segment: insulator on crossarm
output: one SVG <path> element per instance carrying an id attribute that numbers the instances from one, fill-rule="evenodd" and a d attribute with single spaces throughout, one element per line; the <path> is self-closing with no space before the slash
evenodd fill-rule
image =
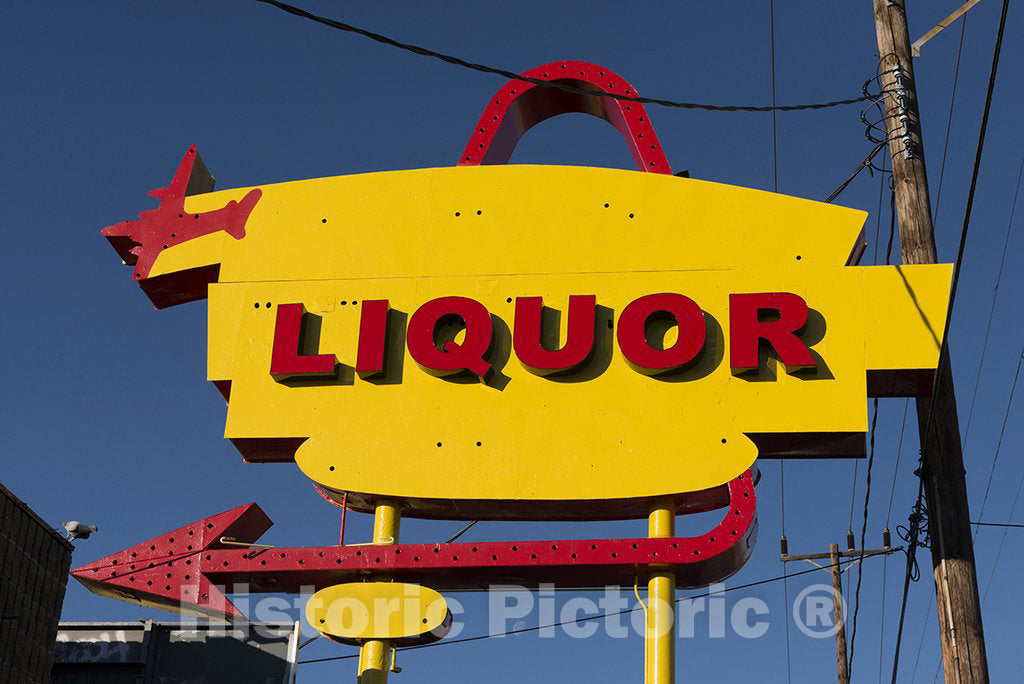
<path id="1" fill-rule="evenodd" d="M 889 528 L 883 528 L 883 548 L 887 549 L 891 548 L 891 534 Z"/>
<path id="2" fill-rule="evenodd" d="M 784 556 L 788 555 L 788 541 L 786 536 L 782 535 L 780 538 L 780 553 Z"/>
<path id="3" fill-rule="evenodd" d="M 852 530 L 848 530 L 847 535 L 847 550 L 855 550 L 855 539 L 854 534 Z"/>

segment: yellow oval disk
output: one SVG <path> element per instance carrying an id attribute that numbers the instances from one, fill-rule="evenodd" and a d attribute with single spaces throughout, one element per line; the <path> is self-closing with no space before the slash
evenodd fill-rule
<path id="1" fill-rule="evenodd" d="M 434 641 L 446 635 L 451 625 L 450 615 L 445 599 L 437 591 L 420 585 L 395 582 L 366 582 L 335 585 L 316 592 L 306 604 L 306 617 L 309 623 L 327 636 L 344 641 L 375 639 L 397 640 L 404 645 Z"/>

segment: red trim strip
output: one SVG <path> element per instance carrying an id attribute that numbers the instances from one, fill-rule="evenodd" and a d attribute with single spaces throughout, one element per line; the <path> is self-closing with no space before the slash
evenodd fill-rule
<path id="1" fill-rule="evenodd" d="M 592 95 L 583 95 L 536 85 L 523 81 L 511 81 L 502 88 L 488 104 L 458 162 L 460 166 L 506 164 L 523 134 L 538 123 L 558 115 L 573 112 L 594 115 L 611 123 L 626 139 L 638 170 L 667 174 L 672 172 L 643 104 Z M 523 76 L 611 93 L 637 96 L 636 91 L 627 81 L 610 70 L 587 62 L 575 61 L 551 62 L 525 72 Z"/>

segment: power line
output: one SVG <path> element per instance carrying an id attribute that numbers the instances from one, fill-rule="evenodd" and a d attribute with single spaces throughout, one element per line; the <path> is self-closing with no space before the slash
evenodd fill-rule
<path id="1" fill-rule="evenodd" d="M 888 554 L 883 560 L 883 569 L 880 612 L 879 610 L 879 683 L 882 678 L 882 665 L 884 650 L 885 616 L 887 585 L 887 566 Z M 889 500 L 887 510 L 885 528 L 888 532 L 896 482 L 901 457 L 903 437 L 904 437 L 909 398 L 905 401 L 899 440 L 897 447 Z M 886 266 L 890 263 L 895 231 L 895 191 L 891 188 L 890 197 L 890 227 L 885 259 Z M 876 247 L 878 229 L 876 223 Z M 880 190 L 880 202 L 881 204 L 881 188 Z M 874 262 L 877 262 L 877 254 Z M 879 214 L 881 209 L 879 205 Z"/>
<path id="2" fill-rule="evenodd" d="M 896 217 L 895 200 L 895 192 L 892 179 L 890 175 L 890 228 L 886 251 L 886 257 L 885 264 L 888 265 L 891 263 L 891 259 L 894 242 Z"/>
<path id="3" fill-rule="evenodd" d="M 301 8 L 276 0 L 254 0 L 275 7 L 289 14 L 342 31 L 358 34 L 382 44 L 479 72 L 492 74 L 544 87 L 554 88 L 573 93 L 594 96 L 606 97 L 617 100 L 675 108 L 717 111 L 769 112 L 815 110 L 859 103 L 871 99 L 874 95 L 864 95 L 854 98 L 807 104 L 758 106 L 740 105 L 716 105 L 668 100 L 610 93 L 600 90 L 577 87 L 564 83 L 526 77 L 508 70 L 469 61 L 450 55 L 407 43 L 343 22 L 316 15 Z"/>
<path id="4" fill-rule="evenodd" d="M 885 93 L 884 88 L 879 94 L 871 94 L 868 89 L 869 85 L 874 82 L 878 82 L 881 77 L 881 68 L 882 58 L 880 58 L 876 70 L 876 75 L 862 86 L 862 92 L 869 98 L 870 104 L 860 112 L 860 119 L 865 127 L 864 136 L 875 145 L 865 158 L 857 165 L 852 173 L 831 193 L 825 198 L 824 203 L 831 203 L 842 193 L 866 167 L 870 173 L 876 169 L 884 177 L 886 173 L 892 173 L 884 168 L 884 162 L 881 167 L 874 166 L 873 159 L 885 148 L 886 144 L 894 140 L 888 137 L 888 133 L 882 126 L 883 121 L 894 116 L 885 112 L 882 105 L 882 97 Z M 877 121 L 870 121 L 868 114 L 872 109 L 876 110 L 881 118 Z M 877 231 L 876 229 L 875 258 L 873 262 L 877 263 Z M 879 215 L 881 210 L 881 197 L 882 189 L 880 186 Z M 875 132 L 880 134 L 876 137 Z"/>
<path id="5" fill-rule="evenodd" d="M 831 193 L 826 198 L 823 202 L 828 203 L 833 202 L 865 168 L 869 168 L 874 157 L 884 148 L 888 141 L 883 141 L 876 143 L 875 147 L 869 153 L 857 166 L 855 170 Z"/>
<path id="6" fill-rule="evenodd" d="M 933 377 L 933 388 L 937 385 L 941 370 L 948 356 L 948 338 L 970 222 L 993 95 L 1004 33 L 1009 0 L 1003 0 L 1001 15 L 996 37 L 989 80 L 985 100 L 963 223 L 954 267 L 953 276 L 940 349 L 939 362 Z M 904 584 L 900 624 L 897 640 L 897 646 L 893 669 L 893 684 L 896 680 L 898 664 L 899 646 L 902 635 L 903 619 L 912 569 L 912 561 L 917 545 L 917 529 L 911 519 L 911 530 L 906 577 Z M 924 425 L 920 464 L 923 469 L 924 456 L 928 448 L 928 440 L 931 438 L 936 402 L 932 401 Z M 916 514 L 922 505 L 924 493 L 924 472 L 919 472 L 920 483 L 917 501 L 914 508 Z"/>
<path id="7" fill-rule="evenodd" d="M 943 338 L 943 346 L 948 348 L 947 338 L 960 276 L 962 263 L 967 240 L 986 135 L 1004 34 L 1009 0 L 1004 0 L 995 45 L 990 76 L 987 89 L 970 183 L 962 229 L 957 253 Z"/>
<path id="8" fill-rule="evenodd" d="M 1024 484 L 1024 472 L 1022 472 L 1011 508 L 1006 524 L 977 522 L 973 524 L 1003 527 L 1004 529 L 990 573 L 981 601 L 982 605 L 986 602 L 999 564 L 1009 528 L 1024 528 L 1024 525 L 1014 524 L 1010 522 L 1013 519 Z M 1024 350 L 1022 350 L 1022 357 L 1024 357 Z"/>
<path id="9" fill-rule="evenodd" d="M 883 158 L 883 170 L 879 175 L 879 189 L 878 202 L 876 214 L 876 225 L 872 263 L 878 265 L 878 248 L 880 241 L 880 232 L 881 220 L 882 202 L 884 194 L 885 183 L 884 160 Z"/>
<path id="10" fill-rule="evenodd" d="M 875 452 L 875 441 L 879 404 L 877 396 L 873 401 L 873 409 L 869 443 L 869 456 L 866 477 L 866 484 L 860 545 L 862 551 L 861 560 L 865 546 L 871 488 L 871 475 Z M 859 607 L 859 595 L 862 582 L 863 568 L 862 563 L 858 568 L 857 580 L 854 597 L 854 608 L 850 644 L 850 657 L 848 667 L 851 680 L 852 676 Z M 873 260 L 877 264 L 877 250 L 881 219 L 881 204 L 884 188 L 884 171 L 880 176 L 879 202 L 876 218 L 875 254 Z M 890 263 L 895 227 L 895 208 L 893 191 L 890 209 L 891 217 L 889 238 L 885 258 L 886 265 Z M 887 558 L 883 563 L 882 604 L 880 616 L 884 616 L 885 596 L 885 584 L 887 576 Z M 884 633 L 884 620 L 880 619 L 881 624 L 879 646 L 880 659 L 879 675 L 881 679 L 881 655 L 883 648 L 882 634 Z M 850 527 L 852 530 L 852 508 L 853 502 L 851 496 L 851 506 Z M 854 493 L 856 490 L 856 468 L 854 474 Z M 892 494 L 891 493 L 889 508 L 891 513 Z M 899 457 L 899 446 L 897 452 L 897 469 Z M 895 484 L 895 473 L 894 471 L 893 492 Z"/>
<path id="11" fill-rule="evenodd" d="M 1024 362 L 1024 348 L 1022 348 L 1015 372 L 1005 413 L 992 463 L 978 516 L 979 520 L 984 517 L 984 510 L 987 504 L 995 468 L 1000 454 L 1006 427 L 1011 408 L 1015 394 L 1021 368 L 1022 362 Z"/>
<path id="12" fill-rule="evenodd" d="M 790 626 L 788 616 L 785 623 L 786 651 L 787 683 L 792 683 L 792 667 Z M 789 574 L 785 564 L 783 564 L 783 584 L 784 610 L 788 610 L 789 605 L 788 582 Z M 780 459 L 780 478 L 781 488 L 784 493 L 784 459 Z M 784 498 L 783 500 L 782 517 L 784 521 Z M 783 524 L 783 537 L 785 536 Z"/>
<path id="13" fill-rule="evenodd" d="M 922 501 L 924 486 L 924 478 L 919 476 L 919 490 L 916 503 L 908 519 L 909 525 L 905 538 L 908 542 L 906 570 L 904 580 L 899 621 L 894 652 L 894 660 L 891 684 L 896 684 L 901 646 L 910 582 L 916 580 L 915 574 L 919 574 L 919 569 L 916 562 L 916 555 L 923 518 L 923 505 Z"/>
<path id="14" fill-rule="evenodd" d="M 881 600 L 881 607 L 879 613 L 879 621 L 880 625 L 879 634 L 879 684 L 881 683 L 883 668 L 884 642 L 885 613 L 886 599 L 887 565 L 887 561 L 888 553 L 883 560 L 883 570 Z"/>
<path id="15" fill-rule="evenodd" d="M 552 623 L 513 629 L 498 633 L 492 633 L 407 647 L 400 650 L 405 651 L 471 642 L 524 633 L 533 632 L 556 627 L 632 613 L 637 607 L 613 612 L 578 616 L 568 620 L 563 620 Z M 778 581 L 830 569 L 831 567 L 847 565 L 859 561 L 855 560 L 841 560 L 834 564 L 821 565 L 805 570 L 755 581 L 740 585 L 718 589 L 714 592 L 709 591 L 697 596 L 678 598 L 673 601 L 678 604 L 682 601 L 708 597 L 739 590 L 748 589 Z M 298 664 L 309 664 L 358 658 L 357 653 L 346 655 L 300 661 Z"/>
<path id="16" fill-rule="evenodd" d="M 852 525 L 855 506 L 856 489 L 857 485 L 859 464 L 859 460 L 854 461 L 854 467 L 852 475 L 852 483 L 850 501 L 850 506 L 848 524 L 848 529 L 852 530 Z"/>
<path id="17" fill-rule="evenodd" d="M 940 167 L 940 173 L 933 219 L 933 224 L 937 224 L 941 199 L 946 162 L 955 102 L 962 51 L 967 19 L 965 14 L 962 18 L 961 30 L 952 86 L 944 141 L 942 161 Z"/>
<path id="18" fill-rule="evenodd" d="M 985 526 L 1007 528 L 1024 528 L 1024 524 L 997 523 L 985 522 L 972 522 L 971 525 Z"/>
<path id="19" fill-rule="evenodd" d="M 1022 489 L 1024 489 L 1024 473 L 1022 473 L 1009 515 L 1007 521 L 997 552 L 982 598 L 982 605 L 984 605 L 991 588 L 1009 529 L 1011 521 L 1016 510 Z"/>
<path id="20" fill-rule="evenodd" d="M 777 104 L 776 69 L 774 0 L 770 0 L 769 7 L 769 25 L 771 80 L 772 107 L 771 114 L 772 144 L 773 185 L 773 192 L 778 192 L 779 186 L 777 134 Z M 781 534 L 785 537 L 785 459 L 779 459 L 780 464 Z M 787 682 L 792 683 L 791 639 L 789 621 L 787 618 L 785 629 Z M 789 604 L 787 570 L 783 563 L 783 583 L 784 609 L 788 609 Z"/>
<path id="21" fill-rule="evenodd" d="M 457 533 L 443 543 L 452 543 L 460 537 L 466 532 L 477 524 L 480 520 L 473 520 L 463 527 Z"/>
<path id="22" fill-rule="evenodd" d="M 925 610 L 921 633 L 911 678 L 911 684 L 916 680 L 916 673 L 918 669 L 924 641 L 925 637 L 928 632 L 931 625 L 931 621 L 934 616 L 932 612 L 932 607 L 935 599 L 934 594 L 930 594 L 929 601 Z"/>
<path id="23" fill-rule="evenodd" d="M 864 515 L 859 548 L 865 549 L 866 530 L 868 519 L 868 508 L 871 490 L 871 470 L 874 458 L 875 436 L 878 414 L 879 400 L 875 398 L 873 404 L 873 416 L 870 431 L 870 454 L 866 476 L 866 488 L 864 506 Z M 858 570 L 850 645 L 850 657 L 848 667 L 852 677 L 853 658 L 859 608 L 859 596 L 862 579 L 863 565 Z M 877 249 L 879 241 L 881 218 L 881 205 L 884 188 L 885 173 L 884 162 L 880 175 L 880 187 L 878 207 L 876 214 L 875 250 L 873 261 L 877 264 Z M 885 259 L 886 266 L 890 263 L 895 227 L 895 196 L 893 191 L 890 204 L 890 230 Z M 848 529 L 852 531 L 852 526 L 859 460 L 854 462 L 849 523 Z M 887 557 L 883 563 L 882 614 L 884 614 L 885 598 L 885 584 L 887 573 Z M 885 622 L 880 632 L 879 650 L 881 655 L 883 646 L 882 637 Z M 891 491 L 889 509 L 891 513 L 892 495 Z M 895 474 L 894 472 L 893 491 L 895 484 Z"/>
<path id="24" fill-rule="evenodd" d="M 1024 158 L 1022 158 L 1021 166 L 1018 176 L 1012 201 L 1010 214 L 993 292 L 979 364 L 974 386 L 970 402 L 969 415 L 965 430 L 964 443 L 964 452 L 966 449 L 972 424 L 978 391 L 986 357 L 998 294 L 1015 213 L 1021 182 L 1021 178 L 1024 173 Z M 993 461 L 986 488 L 986 500 L 995 465 L 995 459 Z M 983 513 L 984 501 L 981 508 Z M 983 516 L 979 514 L 979 519 Z"/>
<path id="25" fill-rule="evenodd" d="M 866 487 L 864 503 L 862 528 L 860 538 L 860 546 L 861 552 L 859 558 L 861 562 L 865 557 L 865 543 L 871 491 L 871 476 L 875 453 L 875 439 L 878 416 L 879 399 L 875 398 L 873 402 L 873 412 L 870 430 L 868 462 L 866 472 Z M 850 655 L 848 669 L 851 682 L 852 678 L 859 609 L 859 597 L 863 574 L 863 562 L 858 565 L 857 581 L 854 596 L 854 609 L 850 645 Z"/>
<path id="26" fill-rule="evenodd" d="M 772 124 L 772 150 L 773 172 L 773 191 L 778 193 L 778 166 L 777 143 L 777 103 L 776 78 L 775 31 L 774 8 L 774 0 L 770 0 L 770 20 L 769 25 L 770 31 L 770 48 L 771 82 L 772 102 L 771 106 Z"/>
<path id="27" fill-rule="evenodd" d="M 888 527 L 891 519 L 891 511 L 894 498 L 894 494 L 902 448 L 903 439 L 905 434 L 906 420 L 908 412 L 910 399 L 908 397 L 905 402 L 901 426 L 900 435 L 898 441 L 896 462 L 894 468 L 890 496 L 886 518 L 886 527 Z"/>

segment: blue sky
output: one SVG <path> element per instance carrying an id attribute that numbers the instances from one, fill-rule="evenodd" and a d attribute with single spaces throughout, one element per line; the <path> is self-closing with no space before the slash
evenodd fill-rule
<path id="1" fill-rule="evenodd" d="M 324 503 L 294 466 L 245 465 L 223 435 L 224 403 L 205 379 L 205 303 L 154 312 L 98 230 L 153 206 L 145 191 L 165 185 L 186 147 L 196 143 L 221 188 L 333 175 L 453 164 L 489 96 L 503 80 L 401 52 L 293 18 L 258 3 L 235 0 L 219 3 L 21 3 L 7 7 L 0 34 L 5 102 L 0 107 L 6 161 L 0 169 L 8 250 L 0 298 L 8 366 L 1 406 L 5 438 L 0 480 L 53 524 L 73 517 L 100 525 L 101 533 L 77 546 L 75 564 L 82 564 L 209 514 L 256 500 L 275 521 L 268 543 L 314 546 L 336 538 L 338 512 Z M 646 96 L 727 104 L 770 103 L 768 3 L 468 3 L 337 3 L 308 1 L 307 8 L 411 42 L 518 71 L 557 59 L 585 59 L 616 70 Z M 963 432 L 979 370 L 983 338 L 1024 144 L 1022 13 L 1011 8 L 951 341 Z M 916 65 L 940 259 L 952 262 L 963 214 L 999 8 L 997 0 L 984 0 L 969 14 L 940 205 L 935 203 L 960 25 L 955 25 L 926 46 Z M 855 97 L 875 69 L 875 40 L 870 1 L 836 3 L 776 2 L 777 92 L 783 104 Z M 494 682 L 639 679 L 643 649 L 640 638 L 542 639 L 529 635 L 404 654 L 402 682 L 434 681 L 441 672 Z M 671 164 L 701 179 L 771 190 L 771 115 L 651 109 L 649 113 Z M 1021 344 L 1021 207 L 1017 210 L 965 454 L 973 514 L 977 516 L 996 447 Z M 824 199 L 870 150 L 855 106 L 778 115 L 779 192 Z M 761 597 L 773 610 L 768 635 L 754 640 L 699 636 L 679 641 L 680 681 L 787 681 L 782 584 L 774 583 L 729 595 Z M 815 551 L 842 540 L 850 521 L 854 462 L 808 461 L 786 467 L 786 529 L 792 553 Z M 912 411 L 899 455 L 903 400 L 882 400 L 867 539 L 877 545 L 883 525 L 903 524 L 917 490 L 912 471 L 918 449 Z M 575 114 L 545 123 L 525 137 L 511 161 L 632 168 L 631 158 L 614 128 Z M 854 680 L 873 681 L 881 670 L 890 671 L 903 557 L 865 562 Z M 1020 530 L 1011 530 L 983 610 L 993 681 L 1008 681 L 1022 666 L 1012 566 L 1021 563 Z M 927 551 L 922 580 L 911 587 L 899 681 L 932 681 L 939 653 Z M 779 575 L 779 465 L 769 461 L 759 488 L 760 543 L 733 585 Z M 984 518 L 1006 523 L 1024 464 L 1017 456 L 1023 438 L 1019 402 L 1012 407 Z M 643 534 L 641 523 L 608 524 L 480 524 L 465 539 L 514 539 Z M 72 581 L 64 605 L 65 620 L 118 620 L 173 617 L 92 595 Z M 835 674 L 832 641 L 810 639 L 791 629 L 791 663 L 795 681 L 829 681 Z M 879 179 L 861 175 L 838 202 L 869 211 L 869 236 L 878 217 Z M 911 3 L 912 39 L 945 17 L 961 0 Z M 984 593 L 1003 531 L 984 529 L 977 538 L 979 580 Z M 449 537 L 461 523 L 408 521 L 402 541 L 432 541 Z M 300 682 L 337 681 L 353 675 L 352 661 L 303 665 Z M 467 635 L 486 631 L 486 599 L 466 596 Z M 301 651 L 305 659 L 349 654 L 349 647 L 318 642 Z M 862 461 L 853 508 L 858 532 L 864 492 Z M 368 534 L 366 517 L 353 515 L 351 539 Z M 789 595 L 827 575 L 792 578 Z M 882 236 L 888 229 L 887 198 L 882 203 Z M 886 513 L 895 471 L 894 504 Z"/>

